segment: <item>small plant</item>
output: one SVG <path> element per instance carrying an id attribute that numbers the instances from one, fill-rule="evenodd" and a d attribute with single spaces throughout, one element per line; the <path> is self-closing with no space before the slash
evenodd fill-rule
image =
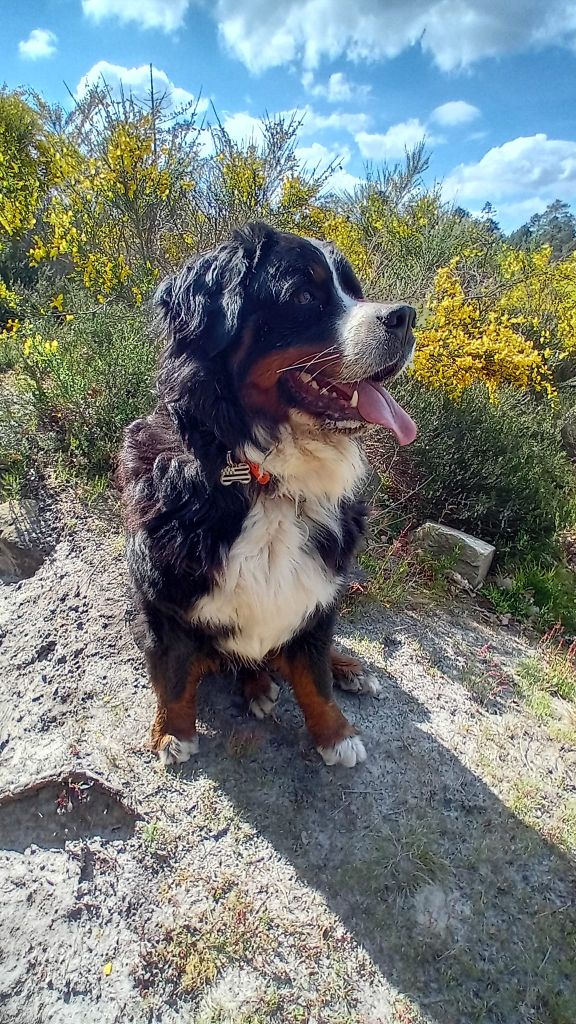
<path id="1" fill-rule="evenodd" d="M 558 698 L 572 704 L 576 704 L 576 641 L 568 642 L 564 636 L 562 627 L 556 625 L 542 639 L 535 655 L 520 662 L 517 668 L 518 688 L 529 708 L 540 718 L 549 718 L 552 713 L 552 698 Z"/>
<path id="2" fill-rule="evenodd" d="M 416 548 L 409 537 L 408 532 L 404 531 L 393 543 L 380 542 L 373 545 L 370 553 L 360 554 L 359 562 L 367 577 L 367 583 L 355 589 L 359 595 L 379 602 L 386 607 L 393 607 L 401 604 L 411 597 L 424 594 L 442 596 L 447 592 L 447 574 L 453 566 L 456 555 L 439 558 L 435 558 L 427 552 Z"/>
<path id="3" fill-rule="evenodd" d="M 449 865 L 439 850 L 438 833 L 433 822 L 420 823 L 402 822 L 397 828 L 384 831 L 375 842 L 369 858 L 356 860 L 353 865 L 346 865 L 341 868 L 340 875 L 341 883 L 349 887 L 351 892 L 360 891 L 377 901 L 389 901 L 415 892 L 420 885 L 443 880 L 449 871 Z"/>
<path id="4" fill-rule="evenodd" d="M 573 798 L 565 801 L 556 812 L 548 830 L 548 837 L 565 852 L 572 856 L 576 856 L 576 802 Z"/>
<path id="5" fill-rule="evenodd" d="M 520 621 L 531 621 L 541 629 L 548 629 L 555 623 L 560 622 L 562 626 L 572 632 L 576 631 L 576 574 L 562 563 L 548 564 L 529 558 L 517 565 L 505 565 L 499 580 L 485 585 L 482 591 L 499 614 L 509 615 Z"/>
<path id="6" fill-rule="evenodd" d="M 461 681 L 473 698 L 483 707 L 493 707 L 501 703 L 503 698 L 511 690 L 511 681 L 509 676 L 502 668 L 499 662 L 491 652 L 489 645 L 485 645 L 479 652 L 473 662 L 467 663 L 462 670 Z"/>
<path id="7" fill-rule="evenodd" d="M 546 803 L 544 787 L 538 779 L 526 777 L 514 780 L 507 803 L 511 810 L 527 825 L 534 828 L 538 826 L 546 808 Z"/>
<path id="8" fill-rule="evenodd" d="M 166 934 L 164 941 L 146 952 L 137 971 L 137 979 L 141 992 L 153 987 L 157 974 L 168 976 L 174 989 L 189 995 L 197 994 L 213 981 L 227 965 L 234 963 L 253 963 L 269 954 L 274 942 L 270 920 L 265 912 L 256 910 L 251 900 L 239 888 L 234 888 L 217 903 L 212 911 L 202 921 L 201 926 L 186 926 Z"/>
<path id="9" fill-rule="evenodd" d="M 144 825 L 140 831 L 140 838 L 143 848 L 149 856 L 156 858 L 160 860 L 168 857 L 175 847 L 175 838 L 164 824 L 155 820 Z"/>

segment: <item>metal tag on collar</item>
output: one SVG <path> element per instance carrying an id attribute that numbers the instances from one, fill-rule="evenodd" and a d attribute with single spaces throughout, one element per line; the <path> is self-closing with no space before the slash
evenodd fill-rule
<path id="1" fill-rule="evenodd" d="M 232 454 L 229 450 L 227 454 L 227 464 L 222 470 L 220 476 L 221 485 L 228 486 L 236 483 L 246 485 L 251 482 L 251 473 L 249 465 L 245 462 L 241 463 L 235 463 L 232 458 Z"/>

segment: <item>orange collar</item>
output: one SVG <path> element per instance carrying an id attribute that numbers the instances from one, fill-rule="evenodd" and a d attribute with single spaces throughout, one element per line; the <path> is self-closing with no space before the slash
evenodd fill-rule
<path id="1" fill-rule="evenodd" d="M 246 460 L 252 476 L 260 485 L 264 485 L 268 484 L 271 478 L 269 473 L 263 469 L 259 464 Z"/>

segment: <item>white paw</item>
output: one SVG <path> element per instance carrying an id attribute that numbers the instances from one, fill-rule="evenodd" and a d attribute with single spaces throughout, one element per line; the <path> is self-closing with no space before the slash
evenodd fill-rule
<path id="1" fill-rule="evenodd" d="M 376 675 L 367 671 L 358 675 L 350 676 L 339 676 L 335 677 L 335 684 L 344 691 L 359 694 L 366 694 L 377 698 L 381 695 L 382 687 Z"/>
<path id="2" fill-rule="evenodd" d="M 199 744 L 198 735 L 191 740 L 181 740 L 173 736 L 168 736 L 163 746 L 159 749 L 158 753 L 160 761 L 164 766 L 186 762 L 193 755 L 197 754 L 199 750 Z"/>
<path id="3" fill-rule="evenodd" d="M 271 714 L 278 699 L 280 688 L 275 682 L 271 680 L 269 686 L 267 694 L 263 694 L 250 701 L 249 709 L 256 718 L 261 719 Z"/>
<path id="4" fill-rule="evenodd" d="M 348 737 L 331 747 L 318 747 L 317 749 L 326 764 L 330 766 L 337 765 L 341 765 L 347 767 L 351 767 L 366 760 L 366 752 L 363 744 L 358 736 Z"/>

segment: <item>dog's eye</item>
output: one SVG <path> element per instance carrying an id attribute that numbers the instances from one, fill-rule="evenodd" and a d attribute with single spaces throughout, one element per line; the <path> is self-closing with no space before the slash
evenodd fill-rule
<path id="1" fill-rule="evenodd" d="M 292 293 L 291 298 L 292 301 L 299 304 L 308 304 L 317 301 L 315 296 L 308 288 L 301 288 Z"/>

